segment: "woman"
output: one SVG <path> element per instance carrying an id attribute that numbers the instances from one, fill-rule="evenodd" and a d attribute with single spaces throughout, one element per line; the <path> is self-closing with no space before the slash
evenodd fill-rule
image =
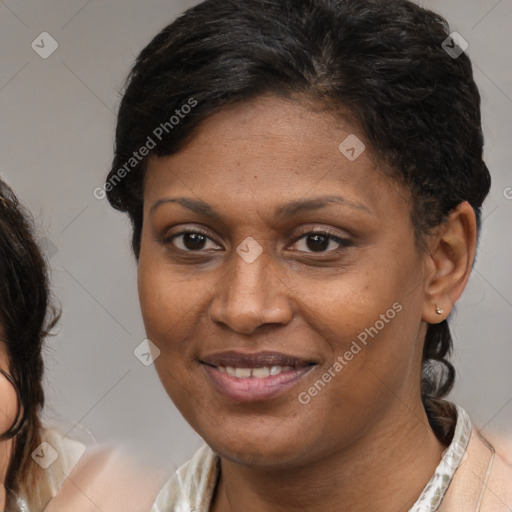
<path id="1" fill-rule="evenodd" d="M 40 416 L 44 401 L 42 384 L 43 368 L 42 350 L 44 339 L 60 317 L 50 301 L 47 265 L 36 242 L 29 216 L 21 206 L 12 190 L 0 180 L 0 419 L 1 438 L 0 443 L 0 509 L 9 512 L 85 512 L 100 509 L 104 512 L 138 512 L 149 509 L 156 493 L 157 474 L 148 468 L 135 468 L 133 460 L 118 450 L 97 445 L 86 450 L 85 444 L 64 436 L 56 429 L 43 425 Z"/>
<path id="2" fill-rule="evenodd" d="M 42 428 L 40 416 L 45 399 L 42 386 L 43 366 L 42 353 L 43 341 L 57 321 L 59 316 L 50 301 L 47 265 L 35 240 L 29 217 L 10 188 L 0 179 L 0 359 L 2 411 L 0 418 L 2 435 L 1 448 L 1 510 L 29 512 L 41 510 L 57 492 L 69 472 L 80 458 L 85 448 L 81 443 L 64 438 L 55 431 Z"/>
<path id="3" fill-rule="evenodd" d="M 163 487 L 152 511 L 352 511 L 506 511 L 512 507 L 512 468 L 474 428 L 464 409 L 443 399 L 454 384 L 455 371 L 448 359 L 452 348 L 448 319 L 467 283 L 474 260 L 483 203 L 491 183 L 483 158 L 479 92 L 473 80 L 471 63 L 443 18 L 406 0 L 244 0 L 208 0 L 191 9 L 159 33 L 139 55 L 129 78 L 118 116 L 115 157 L 104 188 L 113 207 L 129 214 L 133 228 L 132 246 L 137 259 L 140 303 L 147 334 L 155 348 L 155 367 L 172 401 L 207 444 Z"/>

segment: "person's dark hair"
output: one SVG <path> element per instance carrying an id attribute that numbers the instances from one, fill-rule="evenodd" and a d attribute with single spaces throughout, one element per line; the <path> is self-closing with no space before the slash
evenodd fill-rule
<path id="1" fill-rule="evenodd" d="M 354 123 L 384 168 L 411 192 L 412 216 L 418 248 L 424 250 L 427 237 L 460 202 L 468 201 L 474 209 L 479 230 L 482 204 L 490 188 L 490 175 L 482 158 L 483 148 L 479 91 L 474 81 L 471 62 L 465 52 L 455 59 L 444 50 L 451 30 L 445 19 L 406 0 L 206 0 L 189 10 L 159 33 L 142 51 L 128 77 L 119 110 L 113 163 L 105 187 L 111 206 L 129 214 L 133 229 L 132 247 L 138 259 L 142 225 L 144 169 L 147 158 L 131 159 L 140 147 L 149 147 L 148 136 L 157 144 L 148 153 L 160 156 L 175 154 L 192 138 L 195 129 L 203 120 L 227 106 L 270 94 L 318 106 Z M 448 359 L 453 348 L 448 322 L 428 325 L 424 349 L 423 402 L 433 428 L 440 439 L 452 439 L 455 411 L 443 399 L 453 387 L 456 372 Z M 198 104 L 171 126 L 170 117 L 178 113 L 191 99 Z M 166 129 L 156 137 L 155 129 L 167 122 Z"/>
<path id="2" fill-rule="evenodd" d="M 31 454 L 41 442 L 41 431 L 40 412 L 44 402 L 44 394 L 42 386 L 43 369 L 42 348 L 44 339 L 58 320 L 59 315 L 56 309 L 51 305 L 47 264 L 36 242 L 30 217 L 8 185 L 0 179 L 0 321 L 5 337 L 1 340 L 7 343 L 9 359 L 9 371 L 16 388 L 18 388 L 23 420 L 14 432 L 10 432 L 9 437 L 21 427 L 14 437 L 14 450 L 7 472 L 5 484 L 8 497 L 14 495 L 22 487 L 29 489 L 37 489 L 38 467 L 33 461 Z"/>

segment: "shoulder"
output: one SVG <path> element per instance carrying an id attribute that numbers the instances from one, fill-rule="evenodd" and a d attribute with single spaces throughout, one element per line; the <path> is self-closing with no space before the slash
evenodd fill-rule
<path id="1" fill-rule="evenodd" d="M 44 512 L 85 512 L 101 510 L 105 512 L 139 512 L 143 510 L 149 510 L 154 500 L 162 481 L 162 475 L 152 468 L 144 467 L 135 459 L 120 449 L 99 445 L 88 447 L 66 438 L 61 443 L 62 454 L 65 461 L 63 472 L 58 474 L 58 478 L 61 482 Z"/>
<path id="2" fill-rule="evenodd" d="M 153 506 L 150 512 L 170 512 L 176 510 L 207 510 L 215 487 L 218 473 L 218 469 L 217 462 L 218 458 L 212 450 L 206 444 L 197 450 L 191 459 L 182 465 L 161 489 Z"/>
<path id="3" fill-rule="evenodd" d="M 462 462 L 455 475 L 442 506 L 439 512 L 454 512 L 460 510 L 480 510 L 480 512 L 509 512 L 512 508 L 512 465 L 510 461 L 510 455 L 501 443 L 496 446 L 480 434 L 474 428 Z"/>
<path id="4" fill-rule="evenodd" d="M 512 509 L 512 453 L 502 444 L 497 444 L 493 441 L 495 449 L 495 454 L 492 466 L 489 472 L 489 478 L 487 488 L 487 492 L 484 496 L 482 511 L 497 512 L 501 511 L 508 512 Z"/>
<path id="5" fill-rule="evenodd" d="M 41 433 L 41 443 L 30 455 L 33 461 L 30 482 L 26 487 L 21 488 L 16 496 L 12 498 L 13 502 L 10 506 L 14 510 L 28 510 L 36 512 L 43 509 L 50 500 L 56 495 L 68 476 L 86 451 L 86 446 L 82 443 L 64 436 L 55 429 L 51 428 L 42 428 Z"/>

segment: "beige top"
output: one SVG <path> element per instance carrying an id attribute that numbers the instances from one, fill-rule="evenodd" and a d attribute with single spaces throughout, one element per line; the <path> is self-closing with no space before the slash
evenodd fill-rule
<path id="1" fill-rule="evenodd" d="M 6 508 L 8 512 L 138 512 L 149 511 L 162 484 L 166 478 L 162 469 L 144 465 L 128 451 L 87 441 L 85 444 L 62 435 L 55 428 L 45 428 L 43 432 L 43 444 L 31 454 L 34 461 L 34 469 L 40 473 L 40 479 L 37 488 L 23 489 L 15 499 L 10 497 Z"/>
<path id="2" fill-rule="evenodd" d="M 192 459 L 180 467 L 177 471 L 161 490 L 150 512 L 209 512 L 220 469 L 220 458 L 205 444 L 194 455 Z M 445 451 L 442 459 L 422 493 L 409 512 L 434 512 L 438 510 L 456 471 L 463 460 L 472 432 L 472 424 L 468 415 L 461 407 L 457 406 L 457 422 L 452 442 Z"/>
<path id="3" fill-rule="evenodd" d="M 42 435 L 43 443 L 32 455 L 34 462 L 38 464 L 41 471 L 42 479 L 41 485 L 36 489 L 22 489 L 16 498 L 10 499 L 5 509 L 10 512 L 42 512 L 52 498 L 56 496 L 63 484 L 86 450 L 86 446 L 82 443 L 63 436 L 56 430 L 52 428 L 43 429 Z"/>

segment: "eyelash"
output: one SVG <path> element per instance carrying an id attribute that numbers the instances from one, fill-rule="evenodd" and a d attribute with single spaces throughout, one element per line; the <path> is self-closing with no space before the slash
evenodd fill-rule
<path id="1" fill-rule="evenodd" d="M 339 252 L 352 245 L 352 242 L 348 239 L 340 237 L 330 233 L 326 230 L 321 230 L 317 231 L 306 231 L 293 241 L 296 243 L 309 235 L 321 235 L 339 244 L 339 248 L 334 250 L 314 252 L 315 251 L 305 252 L 308 254 L 330 254 Z M 178 232 L 164 239 L 164 243 L 172 245 L 172 241 L 177 238 L 186 234 L 197 234 L 203 236 L 216 243 L 206 232 L 198 229 L 189 229 L 189 230 Z M 178 251 L 189 253 L 200 253 L 205 250 L 196 250 L 198 251 L 179 249 L 175 247 Z"/>

